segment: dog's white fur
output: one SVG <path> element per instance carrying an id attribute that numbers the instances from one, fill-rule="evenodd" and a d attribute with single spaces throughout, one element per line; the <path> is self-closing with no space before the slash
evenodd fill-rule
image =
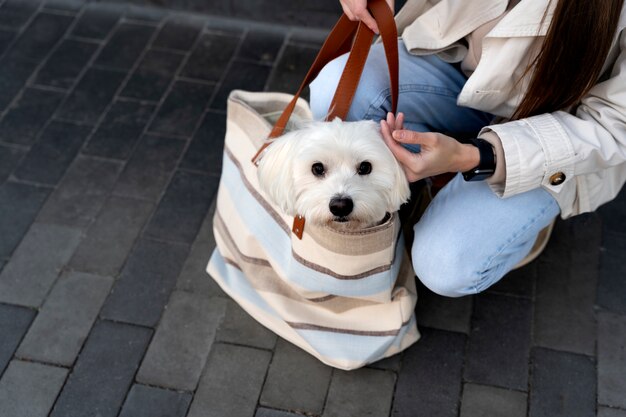
<path id="1" fill-rule="evenodd" d="M 326 224 L 337 229 L 359 229 L 373 226 L 381 222 L 387 214 L 396 211 L 410 196 L 408 181 L 402 169 L 382 138 L 378 124 L 372 121 L 345 122 L 337 119 L 330 122 L 311 122 L 276 139 L 266 150 L 259 161 L 258 176 L 261 188 L 272 202 L 289 215 L 303 215 L 309 223 Z M 352 199 L 354 207 L 349 215 L 339 218 L 331 213 L 329 206 L 331 199 L 339 197 Z M 370 174 L 360 176 L 357 171 L 361 163 L 367 161 L 373 166 Z M 325 172 L 323 176 L 315 176 L 312 171 L 312 165 L 318 162 L 324 164 Z"/>

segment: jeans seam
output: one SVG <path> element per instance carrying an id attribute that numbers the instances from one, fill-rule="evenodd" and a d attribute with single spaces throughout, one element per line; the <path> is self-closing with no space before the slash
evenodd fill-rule
<path id="1" fill-rule="evenodd" d="M 399 97 L 401 93 L 419 92 L 428 93 L 454 98 L 459 94 L 448 88 L 432 86 L 423 84 L 403 84 L 399 86 Z M 391 88 L 386 88 L 380 92 L 378 96 L 372 102 L 363 116 L 362 119 L 370 119 L 375 112 L 379 110 L 382 105 L 385 101 L 391 101 Z"/>
<path id="2" fill-rule="evenodd" d="M 546 213 L 550 206 L 550 204 L 544 207 L 539 213 L 528 222 L 519 230 L 513 234 L 513 237 L 503 244 L 499 250 L 497 250 L 495 254 L 488 258 L 486 262 L 484 267 L 479 270 L 482 271 L 478 274 L 482 275 L 484 270 L 485 271 L 490 269 L 494 260 L 506 249 L 516 240 L 516 238 L 526 231 L 542 217 Z M 484 282 L 485 278 L 484 276 L 479 276 L 472 287 L 474 293 L 479 293 L 478 286 Z"/>

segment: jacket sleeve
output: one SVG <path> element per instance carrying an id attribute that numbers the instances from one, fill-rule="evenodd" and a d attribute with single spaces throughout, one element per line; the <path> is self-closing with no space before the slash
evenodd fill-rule
<path id="1" fill-rule="evenodd" d="M 619 37 L 619 53 L 608 78 L 594 86 L 584 98 L 573 114 L 563 111 L 549 113 L 491 126 L 484 128 L 479 137 L 492 130 L 499 136 L 504 153 L 506 178 L 503 187 L 492 187 L 499 196 L 507 197 L 542 186 L 554 193 L 558 193 L 568 181 L 572 181 L 578 175 L 600 171 L 626 162 L 626 35 L 623 30 Z M 553 181 L 555 175 L 566 178 L 564 182 Z"/>

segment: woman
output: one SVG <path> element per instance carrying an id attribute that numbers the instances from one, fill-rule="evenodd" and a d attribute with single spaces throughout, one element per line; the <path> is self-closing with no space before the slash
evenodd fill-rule
<path id="1" fill-rule="evenodd" d="M 374 44 L 347 119 L 379 119 L 385 141 L 405 170 L 410 182 L 449 171 L 460 173 L 437 194 L 414 229 L 412 260 L 417 277 L 430 289 L 442 295 L 456 297 L 485 290 L 526 258 L 542 230 L 546 230 L 560 213 L 562 219 L 592 210 L 615 197 L 626 180 L 626 32 L 626 13 L 622 10 L 623 0 L 588 1 L 584 0 L 409 0 L 396 17 L 400 35 L 400 93 L 397 119 L 392 115 L 383 46 Z M 317 119 L 324 117 L 345 62 L 345 55 L 330 63 L 311 85 L 311 107 Z M 365 8 L 366 0 L 341 0 L 346 15 L 353 20 L 361 20 L 377 33 L 376 24 Z M 476 139 L 461 144 L 453 136 L 477 131 Z"/>

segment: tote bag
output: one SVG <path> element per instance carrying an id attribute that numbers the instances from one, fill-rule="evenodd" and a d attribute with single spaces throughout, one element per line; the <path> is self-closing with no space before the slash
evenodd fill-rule
<path id="1" fill-rule="evenodd" d="M 328 61 L 350 50 L 348 62 L 333 101 L 330 117 L 346 115 L 374 35 L 364 25 L 351 22 L 344 14 L 331 32 L 295 96 L 279 93 L 233 91 L 228 98 L 227 123 L 222 170 L 213 225 L 216 245 L 206 270 L 226 293 L 261 324 L 308 352 L 326 364 L 342 369 L 354 369 L 402 351 L 419 339 L 414 310 L 417 298 L 413 271 L 405 253 L 398 213 L 394 213 L 382 224 L 359 231 L 340 231 L 324 226 L 314 226 L 284 214 L 265 197 L 258 184 L 255 160 L 271 138 L 282 134 L 291 116 L 306 120 L 312 117 L 307 103 L 298 96 Z M 393 17 L 384 0 L 374 0 L 368 4 L 380 27 L 389 63 L 395 110 L 397 98 L 397 38 Z M 277 121 L 271 116 L 281 114 Z"/>

